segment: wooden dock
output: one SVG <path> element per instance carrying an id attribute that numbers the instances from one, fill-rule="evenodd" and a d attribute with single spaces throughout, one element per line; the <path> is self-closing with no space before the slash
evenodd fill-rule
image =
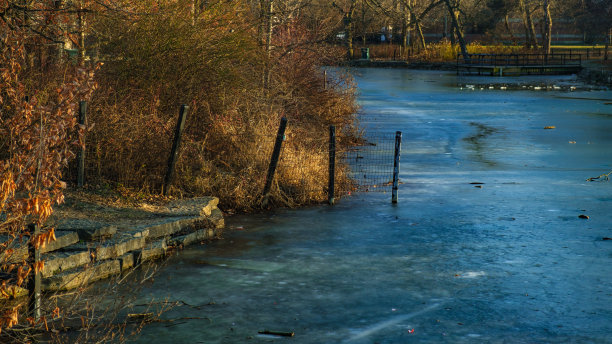
<path id="1" fill-rule="evenodd" d="M 574 74 L 580 72 L 582 68 L 582 57 L 578 54 L 554 54 L 469 54 L 467 60 L 460 54 L 457 55 L 457 73 L 497 76 L 524 75 L 551 75 Z"/>

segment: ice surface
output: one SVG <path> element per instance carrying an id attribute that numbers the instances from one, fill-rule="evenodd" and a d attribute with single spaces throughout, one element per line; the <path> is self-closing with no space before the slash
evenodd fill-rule
<path id="1" fill-rule="evenodd" d="M 151 323 L 136 342 L 209 343 L 266 343 L 271 342 L 318 343 L 612 343 L 612 242 L 602 238 L 612 236 L 612 182 L 589 182 L 585 179 L 612 171 L 612 108 L 611 91 L 549 90 L 462 90 L 460 84 L 477 84 L 475 78 L 465 80 L 451 73 L 376 69 L 358 70 L 362 124 L 371 132 L 403 132 L 402 166 L 399 204 L 391 205 L 389 194 L 361 194 L 339 201 L 336 205 L 229 218 L 228 227 L 241 227 L 240 231 L 228 231 L 223 241 L 207 246 L 186 249 L 174 257 L 143 296 L 143 301 L 152 295 L 204 307 L 177 307 L 164 315 L 165 319 L 195 318 L 177 323 Z M 295 331 L 293 339 L 258 336 L 258 330 Z M 567 85 L 576 82 L 570 78 L 548 79 L 552 85 Z"/>

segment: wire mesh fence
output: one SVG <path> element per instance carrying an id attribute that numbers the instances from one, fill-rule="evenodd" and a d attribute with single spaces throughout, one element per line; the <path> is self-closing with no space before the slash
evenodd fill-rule
<path id="1" fill-rule="evenodd" d="M 176 190 L 187 190 L 192 187 L 227 194 L 227 198 L 241 200 L 246 204 L 256 204 L 261 197 L 265 200 L 268 195 L 287 206 L 293 206 L 328 201 L 333 202 L 334 197 L 341 197 L 352 192 L 388 192 L 393 190 L 394 172 L 394 158 L 397 137 L 390 133 L 367 133 L 358 138 L 340 133 L 336 139 L 335 132 L 322 129 L 318 135 L 300 132 L 301 128 L 292 128 L 289 121 L 287 133 L 266 132 L 234 133 L 227 135 L 214 146 L 193 141 L 185 142 L 180 150 L 183 163 L 177 164 L 177 174 L 183 177 L 174 182 Z M 129 164 L 134 151 L 103 149 L 104 145 L 91 139 L 86 146 L 87 162 L 78 167 L 83 170 L 78 173 L 71 172 L 69 177 L 76 179 L 77 174 L 83 174 L 95 180 L 109 180 L 129 186 L 136 177 L 144 178 L 156 189 L 167 190 L 168 182 L 163 180 L 170 172 L 166 161 L 171 154 L 157 154 L 140 166 L 130 166 L 137 176 L 112 174 L 112 166 L 104 166 L 100 161 L 114 161 L 108 155 Z M 278 145 L 278 154 L 272 153 Z M 103 179 L 109 175 L 113 179 Z"/>
<path id="2" fill-rule="evenodd" d="M 390 192 L 393 184 L 394 153 L 395 149 L 395 134 L 381 134 L 371 133 L 366 136 L 362 144 L 344 148 L 340 155 L 342 161 L 348 166 L 350 173 L 350 177 L 353 181 L 355 191 L 368 192 Z"/>
<path id="3" fill-rule="evenodd" d="M 339 140 L 335 146 L 335 163 L 330 166 L 330 139 L 323 133 L 318 139 L 300 143 L 298 138 L 292 138 L 293 142 L 284 141 L 278 165 L 278 172 L 275 186 L 287 188 L 300 199 L 314 199 L 323 201 L 332 191 L 332 195 L 343 196 L 352 192 L 392 192 L 394 168 L 394 157 L 396 145 L 396 135 L 389 133 L 370 133 L 357 140 Z M 334 184 L 329 184 L 330 168 L 334 168 Z M 298 151 L 306 151 L 308 154 L 299 154 Z M 330 185 L 334 185 L 334 190 L 329 189 Z M 293 147 L 301 147 L 297 150 Z"/>

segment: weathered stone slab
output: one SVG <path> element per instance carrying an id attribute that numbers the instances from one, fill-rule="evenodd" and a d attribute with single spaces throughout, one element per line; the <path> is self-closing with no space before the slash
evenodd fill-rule
<path id="1" fill-rule="evenodd" d="M 209 216 L 213 210 L 217 208 L 219 201 L 218 197 L 199 197 L 197 198 L 178 200 L 170 202 L 164 209 L 160 209 L 158 213 L 170 216 L 193 216 L 197 217 L 204 216 Z"/>
<path id="2" fill-rule="evenodd" d="M 89 251 L 82 251 L 80 252 L 60 252 L 43 256 L 44 263 L 44 267 L 42 271 L 42 275 L 44 278 L 78 267 L 83 266 L 91 262 L 91 257 Z"/>
<path id="3" fill-rule="evenodd" d="M 5 261 L 5 260 L 9 263 L 17 263 L 28 259 L 29 255 L 27 247 L 21 245 L 16 247 L 12 248 L 10 252 L 8 250 L 4 251 L 0 257 L 0 261 Z"/>
<path id="4" fill-rule="evenodd" d="M 51 252 L 71 245 L 79 241 L 78 234 L 71 232 L 57 231 L 55 232 L 56 240 L 51 242 L 41 249 L 41 253 Z M 12 253 L 8 259 L 8 262 L 15 263 L 27 260 L 29 255 L 28 251 L 27 242 L 27 238 L 22 242 L 17 241 L 12 249 Z M 0 259 L 4 260 L 5 253 L 0 258 Z"/>
<path id="5" fill-rule="evenodd" d="M 207 240 L 214 238 L 216 234 L 214 229 L 210 228 L 202 229 L 189 234 L 175 237 L 168 240 L 168 245 L 174 247 L 181 246 L 185 246 L 202 241 Z"/>
<path id="6" fill-rule="evenodd" d="M 76 229 L 78 235 L 81 240 L 90 241 L 94 241 L 101 240 L 106 238 L 110 238 L 117 233 L 117 226 L 110 225 L 112 226 L 107 226 L 95 228 L 82 228 Z"/>
<path id="7" fill-rule="evenodd" d="M 200 217 L 192 217 L 188 218 L 174 218 L 164 223 L 159 224 L 148 227 L 148 240 L 171 236 L 189 227 L 195 225 L 199 222 L 201 222 L 204 220 Z"/>
<path id="8" fill-rule="evenodd" d="M 213 228 L 220 229 L 225 227 L 224 217 L 222 211 L 218 209 L 214 209 L 208 217 L 207 220 L 209 224 L 208 226 Z"/>
<path id="9" fill-rule="evenodd" d="M 97 247 L 95 249 L 95 257 L 97 261 L 108 259 L 114 259 L 119 257 L 131 251 L 135 251 L 141 249 L 145 246 L 145 238 L 143 237 L 134 238 L 130 236 L 126 236 L 117 241 L 113 240 L 106 242 L 102 243 Z"/>
<path id="10" fill-rule="evenodd" d="M 134 237 L 145 237 L 145 238 L 149 236 L 149 230 L 147 229 L 141 229 L 137 230 L 129 230 L 125 232 L 128 233 Z"/>
<path id="11" fill-rule="evenodd" d="M 167 248 L 166 239 L 150 243 L 138 253 L 138 263 L 140 263 L 151 260 L 162 258 L 166 255 Z"/>
<path id="12" fill-rule="evenodd" d="M 61 231 L 75 231 L 81 229 L 89 229 L 93 230 L 105 227 L 109 225 L 106 223 L 94 220 L 78 218 L 69 218 L 60 220 L 56 226 L 56 230 Z"/>
<path id="13" fill-rule="evenodd" d="M 118 258 L 120 262 L 121 270 L 124 271 L 128 269 L 133 268 L 135 264 L 135 260 L 134 255 L 132 252 L 130 252 Z"/>
<path id="14" fill-rule="evenodd" d="M 120 260 L 105 260 L 107 261 L 99 262 L 84 269 L 77 269 L 64 272 L 42 280 L 42 290 L 47 291 L 68 290 L 77 288 L 107 277 L 118 274 L 121 272 Z"/>
<path id="15" fill-rule="evenodd" d="M 77 233 L 66 231 L 56 231 L 55 234 L 56 240 L 46 245 L 41 250 L 42 253 L 44 253 L 58 250 L 65 247 L 69 246 L 79 241 L 79 237 Z"/>

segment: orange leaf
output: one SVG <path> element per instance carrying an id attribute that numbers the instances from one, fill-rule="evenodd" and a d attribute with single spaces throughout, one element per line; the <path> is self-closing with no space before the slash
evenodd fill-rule
<path id="1" fill-rule="evenodd" d="M 53 310 L 52 315 L 53 313 L 53 318 L 57 318 L 60 317 L 60 309 L 61 308 L 57 307 Z"/>
<path id="2" fill-rule="evenodd" d="M 44 261 L 39 261 L 34 264 L 34 273 L 36 274 L 40 272 L 44 269 Z"/>

